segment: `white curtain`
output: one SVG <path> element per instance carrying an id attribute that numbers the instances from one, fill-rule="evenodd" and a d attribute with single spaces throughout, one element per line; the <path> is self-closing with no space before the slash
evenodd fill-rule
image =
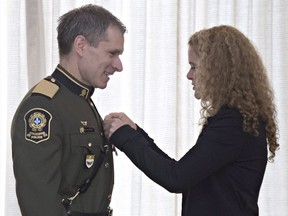
<path id="1" fill-rule="evenodd" d="M 185 76 L 188 70 L 187 43 L 189 37 L 194 31 L 220 24 L 228 24 L 237 27 L 252 40 L 262 56 L 275 92 L 280 131 L 280 148 L 274 162 L 268 164 L 259 199 L 260 216 L 288 216 L 288 137 L 286 122 L 288 122 L 288 58 L 288 1 L 284 0 L 170 0 L 161 1 L 147 0 L 46 0 L 10 0 L 0 2 L 0 35 L 1 95 L 0 114 L 2 119 L 0 134 L 1 140 L 0 163 L 0 215 L 11 216 L 21 216 L 15 193 L 15 183 L 12 166 L 10 132 L 11 119 L 20 101 L 28 89 L 41 79 L 52 72 L 58 62 L 58 54 L 56 36 L 57 18 L 70 9 L 89 3 L 95 3 L 103 6 L 120 18 L 128 28 L 128 32 L 125 36 L 125 50 L 122 58 L 124 66 L 123 72 L 114 74 L 106 90 L 96 90 L 93 98 L 102 116 L 114 111 L 124 111 L 152 136 L 158 145 L 172 157 L 178 159 L 194 144 L 198 136 L 199 102 L 193 99 L 193 91 Z M 112 202 L 115 216 L 181 216 L 181 196 L 169 193 L 146 177 L 128 160 L 124 154 L 118 151 L 119 156 L 115 157 L 115 186 Z"/>

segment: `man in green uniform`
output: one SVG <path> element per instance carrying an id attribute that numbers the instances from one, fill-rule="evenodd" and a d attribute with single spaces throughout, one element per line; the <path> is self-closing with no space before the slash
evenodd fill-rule
<path id="1" fill-rule="evenodd" d="M 60 17 L 58 28 L 58 41 L 60 61 L 52 75 L 42 80 L 29 91 L 17 109 L 12 124 L 11 133 L 14 171 L 16 182 L 16 192 L 21 211 L 23 216 L 65 216 L 69 215 L 82 216 L 104 216 L 112 215 L 112 211 L 109 206 L 114 182 L 114 172 L 112 152 L 114 148 L 107 141 L 103 132 L 102 120 L 91 98 L 95 88 L 105 89 L 109 80 L 109 76 L 122 71 L 122 63 L 119 57 L 124 51 L 124 35 L 126 28 L 121 21 L 104 8 L 94 5 L 87 5 L 72 10 Z"/>

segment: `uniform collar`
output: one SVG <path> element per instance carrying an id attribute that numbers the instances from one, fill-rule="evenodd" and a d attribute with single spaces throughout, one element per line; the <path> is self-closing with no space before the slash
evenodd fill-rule
<path id="1" fill-rule="evenodd" d="M 93 95 L 94 91 L 94 88 L 90 86 L 88 86 L 82 83 L 69 74 L 63 67 L 58 64 L 55 70 L 52 75 L 54 78 L 66 87 L 72 92 L 77 95 L 84 98 L 85 99 L 89 98 Z"/>

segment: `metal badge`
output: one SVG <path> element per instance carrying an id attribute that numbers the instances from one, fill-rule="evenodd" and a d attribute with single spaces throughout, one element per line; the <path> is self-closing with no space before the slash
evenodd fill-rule
<path id="1" fill-rule="evenodd" d="M 87 121 L 83 121 L 85 120 L 81 121 L 80 121 L 83 126 L 87 126 Z"/>
<path id="2" fill-rule="evenodd" d="M 87 154 L 86 157 L 86 166 L 87 168 L 91 168 L 93 166 L 94 162 L 95 155 L 91 155 Z"/>
<path id="3" fill-rule="evenodd" d="M 82 89 L 80 96 L 84 98 L 86 98 L 86 95 L 88 91 L 86 89 Z"/>

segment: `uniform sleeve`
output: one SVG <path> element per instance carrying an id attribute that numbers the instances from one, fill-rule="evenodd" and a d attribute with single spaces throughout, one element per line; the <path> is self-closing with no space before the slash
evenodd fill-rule
<path id="1" fill-rule="evenodd" d="M 246 135 L 242 131 L 242 121 L 241 116 L 237 111 L 231 110 L 221 112 L 221 113 L 211 121 L 200 135 L 195 145 L 178 161 L 174 161 L 169 159 L 153 149 L 143 134 L 136 131 L 127 125 L 125 125 L 120 128 L 111 136 L 110 141 L 128 156 L 133 163 L 151 179 L 171 192 L 180 193 L 196 185 L 201 181 L 234 161 L 242 148 L 243 140 Z"/>
<path id="2" fill-rule="evenodd" d="M 11 131 L 12 145 L 13 163 L 14 173 L 16 181 L 16 192 L 20 208 L 23 216 L 62 216 L 67 215 L 61 203 L 61 198 L 58 193 L 61 176 L 61 139 L 61 127 L 60 122 L 49 102 L 50 99 L 40 96 L 34 96 L 23 102 L 18 109 L 13 119 Z"/>

